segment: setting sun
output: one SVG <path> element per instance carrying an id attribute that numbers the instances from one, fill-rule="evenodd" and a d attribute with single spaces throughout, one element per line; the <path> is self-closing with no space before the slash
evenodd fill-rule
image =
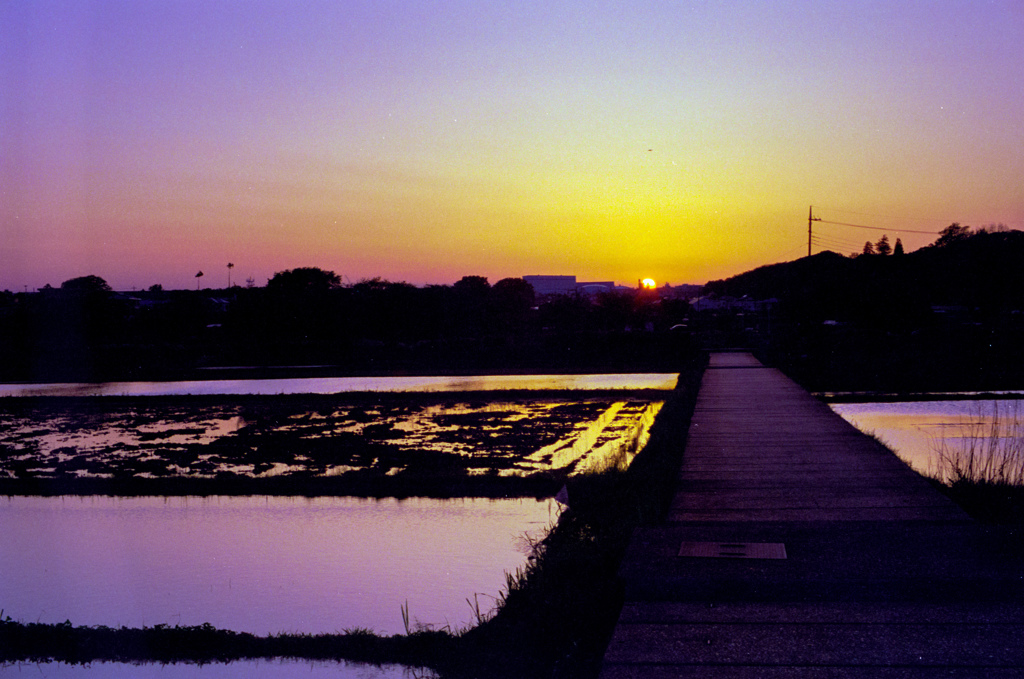
<path id="1" fill-rule="evenodd" d="M 649 278 L 644 278 L 641 283 L 643 289 L 653 289 L 657 288 L 656 283 L 653 279 Z"/>

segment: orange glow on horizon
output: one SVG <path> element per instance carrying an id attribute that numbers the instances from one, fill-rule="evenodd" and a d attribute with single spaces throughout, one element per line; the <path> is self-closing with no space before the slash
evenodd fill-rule
<path id="1" fill-rule="evenodd" d="M 916 3 L 887 3 L 868 13 L 841 3 L 633 3 L 628 7 L 556 3 L 534 12 L 488 0 L 431 7 L 393 3 L 330 3 L 299 13 L 283 0 L 211 3 L 199 10 L 174 3 L 112 3 L 85 0 L 54 23 L 45 3 L 0 3 L 0 42 L 6 49 L 0 75 L 12 105 L 0 107 L 0 136 L 16 141 L 0 155 L 0 290 L 32 290 L 83 275 L 99 275 L 115 288 L 194 289 L 194 273 L 234 268 L 233 277 L 262 284 L 280 270 L 307 265 L 330 269 L 351 281 L 375 277 L 420 284 L 449 284 L 470 273 L 496 280 L 541 271 L 636 286 L 638 270 L 663 284 L 698 284 L 807 255 L 807 206 L 815 205 L 814 250 L 852 254 L 883 233 L 910 252 L 930 243 L 948 224 L 1024 226 L 1020 186 L 1024 129 L 1014 115 L 1024 103 L 1024 46 L 1014 2 L 956 4 L 938 12 Z M 807 34 L 831 36 L 793 52 Z M 828 92 L 807 106 L 809 92 Z"/>

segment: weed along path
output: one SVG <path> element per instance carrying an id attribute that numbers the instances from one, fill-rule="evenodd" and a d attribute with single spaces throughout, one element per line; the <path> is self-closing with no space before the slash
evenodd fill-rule
<path id="1" fill-rule="evenodd" d="M 716 353 L 704 374 L 687 442 L 677 488 L 666 523 L 635 531 L 620 571 L 625 583 L 625 603 L 604 659 L 601 679 L 689 677 L 957 677 L 1024 677 L 1024 541 L 1013 529 L 976 523 L 885 448 L 857 430 L 778 371 L 764 367 L 747 353 Z"/>

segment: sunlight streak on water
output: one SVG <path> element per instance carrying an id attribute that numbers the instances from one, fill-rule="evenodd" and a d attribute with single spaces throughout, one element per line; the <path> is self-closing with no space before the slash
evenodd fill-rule
<path id="1" fill-rule="evenodd" d="M 554 443 L 541 449 L 530 456 L 530 460 L 542 460 L 548 455 L 552 455 L 550 469 L 560 469 L 574 464 L 590 451 L 605 428 L 615 417 L 625 404 L 623 401 L 614 403 L 576 436 L 571 445 L 565 440 Z"/>
<path id="2" fill-rule="evenodd" d="M 636 455 L 647 443 L 650 437 L 650 429 L 663 404 L 659 401 L 645 406 L 630 428 L 622 435 L 617 435 L 612 439 L 597 446 L 588 455 L 577 467 L 574 474 L 582 474 L 596 472 L 615 464 L 621 469 L 628 467 L 632 462 Z"/>

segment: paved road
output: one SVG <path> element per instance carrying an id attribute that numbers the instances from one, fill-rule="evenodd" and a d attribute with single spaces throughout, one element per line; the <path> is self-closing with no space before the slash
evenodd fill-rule
<path id="1" fill-rule="evenodd" d="M 861 433 L 775 369 L 767 369 L 747 353 L 713 353 L 699 393 L 674 502 L 666 524 L 636 531 L 622 567 L 627 599 L 605 658 L 601 679 L 696 677 L 704 679 L 762 677 L 840 678 L 853 677 L 1024 677 L 1024 542 L 1012 530 L 977 524 L 872 438 Z"/>

